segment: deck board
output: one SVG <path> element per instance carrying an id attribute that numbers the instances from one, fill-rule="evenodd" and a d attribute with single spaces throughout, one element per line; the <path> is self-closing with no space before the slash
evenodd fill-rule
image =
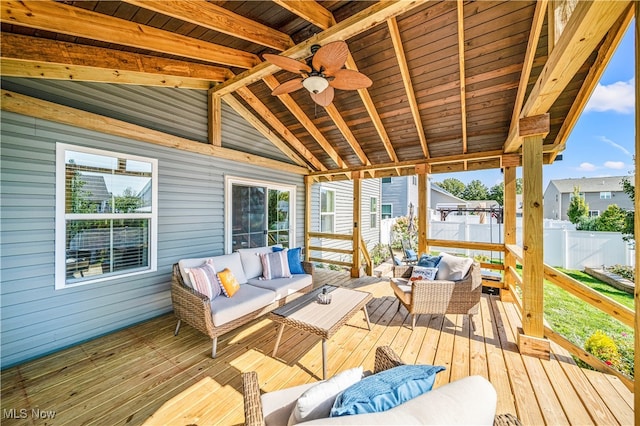
<path id="1" fill-rule="evenodd" d="M 210 359 L 211 341 L 187 325 L 174 337 L 175 318 L 169 314 L 135 326 L 3 371 L 1 402 L 2 410 L 36 408 L 56 411 L 56 424 L 136 425 L 153 418 L 153 424 L 165 424 L 169 415 L 184 424 L 213 424 L 230 425 L 243 423 L 241 372 L 257 370 L 262 391 L 267 392 L 319 380 L 322 373 L 321 342 L 319 338 L 291 328 L 285 329 L 277 357 L 271 357 L 276 334 L 276 325 L 264 316 L 219 338 L 217 359 Z M 502 302 L 494 296 L 482 296 L 480 311 L 472 320 L 462 315 L 419 315 L 415 330 L 410 330 L 411 319 L 404 308 L 398 309 L 398 303 L 385 280 L 369 277 L 350 279 L 347 273 L 322 270 L 316 273 L 316 284 L 333 283 L 372 292 L 374 297 L 367 306 L 372 330 L 367 329 L 363 314 L 357 314 L 328 341 L 329 375 L 360 365 L 371 370 L 376 346 L 389 345 L 408 363 L 446 365 L 447 371 L 438 374 L 436 387 L 473 373 L 488 377 L 498 393 L 497 413 L 514 413 L 526 424 L 633 424 L 633 394 L 615 377 L 579 368 L 564 349 L 552 344 L 552 359 L 547 361 L 520 355 L 515 342 L 521 319 L 514 305 Z M 2 424 L 45 424 L 45 420 L 4 418 Z"/>

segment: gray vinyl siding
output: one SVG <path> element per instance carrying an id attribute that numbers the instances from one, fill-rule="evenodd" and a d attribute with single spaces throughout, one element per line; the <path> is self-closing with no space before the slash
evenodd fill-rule
<path id="1" fill-rule="evenodd" d="M 381 183 L 382 187 L 382 199 L 381 204 L 391 204 L 393 217 L 397 217 L 406 216 L 408 213 L 408 206 L 410 201 L 409 196 L 409 186 L 411 177 L 403 176 L 401 177 L 392 177 L 390 183 Z M 414 194 L 417 200 L 417 187 Z M 415 201 L 413 205 L 417 205 Z"/>
<path id="2" fill-rule="evenodd" d="M 561 220 L 563 201 L 562 196 L 556 186 L 550 183 L 544 193 L 543 198 L 543 212 L 544 218 L 557 220 Z M 566 217 L 566 210 L 564 214 Z"/>
<path id="3" fill-rule="evenodd" d="M 313 185 L 311 193 L 311 232 L 320 232 L 320 194 L 321 188 L 335 190 L 335 197 L 336 212 L 334 233 L 352 235 L 353 231 L 353 181 L 340 181 Z M 361 214 L 360 222 L 361 226 L 361 234 L 369 250 L 380 242 L 380 209 L 381 204 L 380 179 L 366 179 L 362 181 Z M 313 238 L 310 245 L 346 249 L 351 249 L 353 244 L 349 241 L 318 239 Z M 326 259 L 340 260 L 350 262 L 351 258 L 347 255 L 325 252 L 312 252 L 311 256 Z M 375 229 L 370 226 L 370 197 L 376 197 L 378 201 L 378 209 Z"/>
<path id="4" fill-rule="evenodd" d="M 1 333 L 2 369 L 168 312 L 172 310 L 169 290 L 172 264 L 183 258 L 223 254 L 224 249 L 224 175 L 294 185 L 297 189 L 296 245 L 302 245 L 304 228 L 304 185 L 302 176 L 149 144 L 11 113 L 3 112 L 0 150 L 0 215 Z M 56 142 L 97 148 L 158 159 L 158 268 L 155 272 L 59 290 L 54 290 L 55 180 L 55 158 Z M 181 107 L 175 104 L 176 114 Z"/>

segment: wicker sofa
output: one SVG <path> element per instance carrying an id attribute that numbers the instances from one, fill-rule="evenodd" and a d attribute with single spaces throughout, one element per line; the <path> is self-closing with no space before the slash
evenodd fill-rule
<path id="1" fill-rule="evenodd" d="M 412 328 L 415 328 L 417 314 L 465 314 L 472 315 L 478 313 L 480 299 L 482 292 L 482 285 L 481 268 L 478 262 L 473 262 L 467 274 L 461 279 L 456 281 L 442 280 L 422 280 L 410 282 L 413 266 L 409 265 L 394 266 L 390 283 L 391 287 L 399 301 L 398 311 L 403 305 L 412 316 Z"/>
<path id="2" fill-rule="evenodd" d="M 478 376 L 470 376 L 442 386 L 384 412 L 318 419 L 302 424 L 368 425 L 381 424 L 479 424 L 500 426 L 521 425 L 518 419 L 509 413 L 496 416 L 497 395 L 494 387 L 485 379 Z M 286 424 L 299 396 L 316 383 L 310 383 L 261 395 L 257 373 L 252 371 L 242 374 L 245 417 L 245 425 L 250 426 L 281 425 Z M 374 374 L 404 364 L 397 354 L 388 346 L 380 346 L 376 350 Z"/>
<path id="3" fill-rule="evenodd" d="M 231 254 L 204 258 L 184 259 L 173 265 L 171 292 L 174 313 L 178 321 L 175 331 L 176 336 L 183 321 L 208 336 L 212 339 L 212 358 L 216 357 L 218 337 L 306 293 L 312 289 L 313 264 L 306 262 L 301 262 L 306 274 L 296 274 L 289 278 L 280 278 L 269 280 L 261 280 L 262 270 L 259 253 L 271 251 L 271 246 L 252 249 L 243 249 Z M 218 271 L 228 267 L 241 285 L 237 293 L 230 298 L 219 296 L 212 301 L 192 288 L 185 269 L 203 264 L 207 259 L 212 259 Z"/>

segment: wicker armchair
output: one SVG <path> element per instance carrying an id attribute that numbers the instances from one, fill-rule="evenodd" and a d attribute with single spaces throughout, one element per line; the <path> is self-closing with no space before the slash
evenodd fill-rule
<path id="1" fill-rule="evenodd" d="M 257 373 L 254 371 L 242 373 L 245 419 L 245 426 L 265 426 L 265 420 Z M 373 374 L 398 366 L 405 364 L 396 353 L 388 346 L 376 347 L 374 370 Z M 522 425 L 516 416 L 509 414 L 496 415 L 494 421 L 494 426 L 506 426 L 508 425 L 517 426 Z"/>
<path id="2" fill-rule="evenodd" d="M 393 277 L 390 282 L 395 295 L 399 300 L 398 311 L 403 305 L 412 316 L 412 328 L 415 328 L 417 314 L 465 314 L 472 315 L 478 313 L 479 304 L 482 291 L 482 282 L 480 263 L 474 262 L 466 276 L 459 281 L 433 280 L 409 281 L 414 266 L 393 266 Z"/>
<path id="3" fill-rule="evenodd" d="M 306 293 L 312 289 L 311 285 L 248 314 L 235 319 L 219 326 L 215 326 L 213 322 L 211 307 L 208 297 L 185 285 L 177 262 L 173 267 L 171 294 L 174 313 L 178 321 L 174 334 L 178 334 L 182 321 L 186 323 L 208 336 L 212 339 L 212 358 L 216 357 L 218 337 L 257 318 L 286 303 Z M 309 262 L 302 262 L 305 272 L 312 275 L 314 268 L 313 264 Z"/>

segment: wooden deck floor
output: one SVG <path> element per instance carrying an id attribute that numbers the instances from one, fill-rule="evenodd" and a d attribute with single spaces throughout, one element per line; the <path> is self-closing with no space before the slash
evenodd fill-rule
<path id="1" fill-rule="evenodd" d="M 210 359 L 210 340 L 187 326 L 174 338 L 175 318 L 170 314 L 2 372 L 1 408 L 3 413 L 2 424 L 98 424 L 103 425 L 140 424 L 178 394 L 184 397 L 178 409 L 183 415 L 182 424 L 240 424 L 244 421 L 240 372 L 254 370 L 258 372 L 261 389 L 266 392 L 320 379 L 322 368 L 320 339 L 291 329 L 285 330 L 277 358 L 270 357 L 276 334 L 276 326 L 268 319 L 257 320 L 221 338 L 216 359 Z M 466 316 L 420 316 L 415 330 L 411 332 L 405 309 L 397 310 L 398 304 L 385 281 L 370 277 L 351 281 L 345 273 L 320 270 L 315 277 L 316 285 L 334 283 L 370 291 L 376 297 L 367 305 L 373 329 L 368 332 L 363 316 L 358 314 L 329 341 L 329 375 L 356 366 L 372 367 L 375 347 L 388 344 L 408 363 L 445 365 L 447 370 L 437 375 L 436 387 L 471 374 L 478 374 L 490 379 L 498 393 L 498 413 L 515 413 L 525 424 L 538 425 L 634 424 L 633 396 L 617 378 L 577 367 L 565 351 L 553 344 L 553 359 L 546 361 L 520 355 L 515 344 L 515 331 L 520 324 L 519 316 L 513 304 L 500 302 L 496 297 L 483 296 L 480 315 L 474 317 L 473 327 Z"/>

